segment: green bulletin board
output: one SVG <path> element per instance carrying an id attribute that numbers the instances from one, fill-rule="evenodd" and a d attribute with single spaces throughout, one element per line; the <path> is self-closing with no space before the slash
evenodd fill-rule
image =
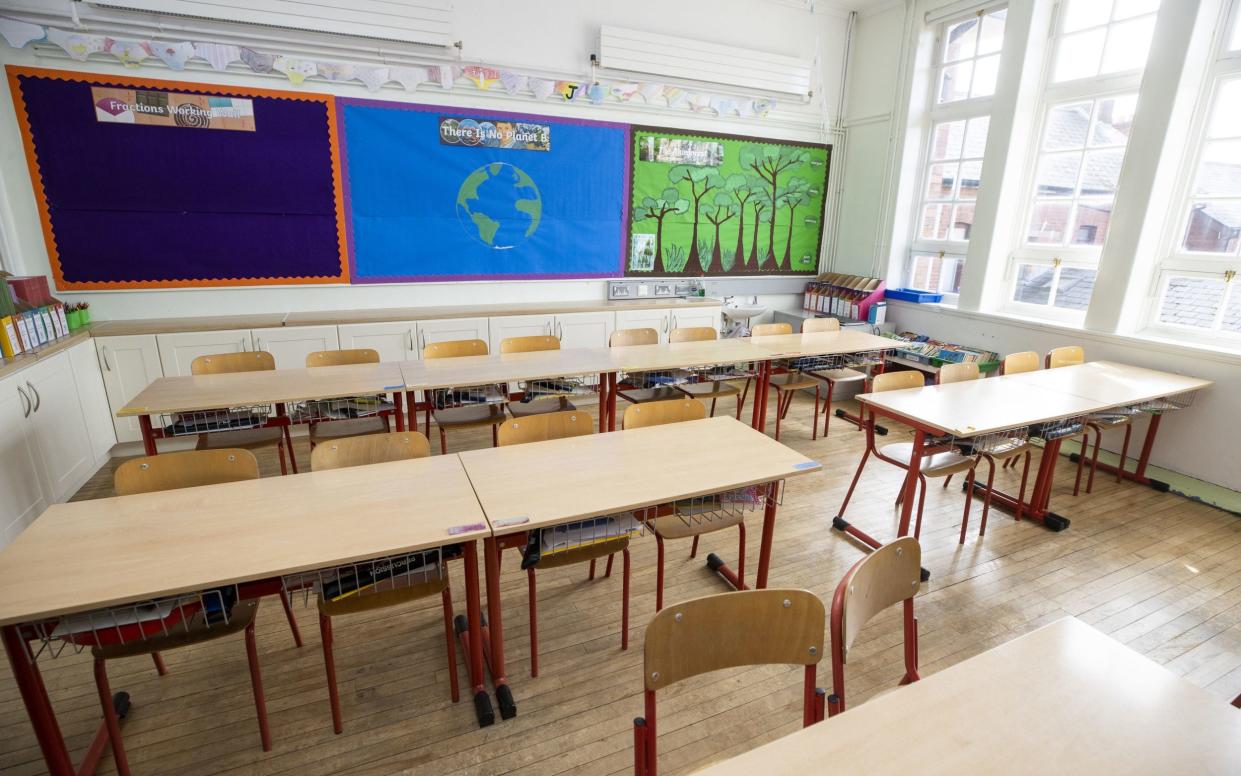
<path id="1" fill-rule="evenodd" d="M 743 275 L 817 273 L 823 234 L 823 219 L 831 146 L 726 135 L 710 135 L 648 127 L 632 127 L 631 212 L 626 275 Z"/>

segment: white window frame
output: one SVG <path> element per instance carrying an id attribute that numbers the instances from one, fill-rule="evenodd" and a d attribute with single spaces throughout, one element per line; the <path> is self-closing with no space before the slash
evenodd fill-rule
<path id="1" fill-rule="evenodd" d="M 1226 82 L 1241 80 L 1241 49 L 1228 51 L 1235 30 L 1241 25 L 1241 0 L 1233 0 L 1225 15 L 1213 44 L 1216 54 L 1199 96 L 1191 129 L 1191 142 L 1187 143 L 1175 196 L 1176 207 L 1171 209 L 1165 224 L 1160 253 L 1162 257 L 1152 276 L 1140 328 L 1142 333 L 1154 336 L 1184 338 L 1187 334 L 1207 343 L 1241 351 L 1241 332 L 1227 332 L 1218 328 L 1230 297 L 1241 292 L 1241 252 L 1222 254 L 1187 251 L 1182 248 L 1188 218 L 1194 201 L 1193 186 L 1208 140 L 1207 135 L 1219 93 Z M 1165 289 L 1171 277 L 1198 277 L 1223 279 L 1228 272 L 1238 273 L 1228 283 L 1212 330 L 1162 321 L 1160 317 Z"/>
<path id="2" fill-rule="evenodd" d="M 1120 71 L 1109 73 L 1100 73 L 1090 76 L 1058 82 L 1054 80 L 1055 71 L 1063 42 L 1066 36 L 1074 36 L 1099 29 L 1104 29 L 1104 46 L 1100 53 L 1100 68 L 1102 68 L 1102 58 L 1105 54 L 1112 26 L 1130 22 L 1153 14 L 1142 14 L 1115 22 L 1111 17 L 1116 12 L 1114 3 L 1107 23 L 1065 33 L 1064 26 L 1067 15 L 1065 11 L 1064 0 L 1059 0 L 1054 27 L 1054 40 L 1046 70 L 1045 82 L 1048 89 L 1069 85 L 1096 82 L 1102 80 L 1136 74 L 1140 77 L 1145 68 L 1145 64 L 1136 70 Z M 1098 2 L 1101 0 L 1083 0 L 1087 2 Z M 1162 2 L 1176 2 L 1176 0 L 1162 0 Z M 1154 13 L 1157 17 L 1158 8 Z"/>

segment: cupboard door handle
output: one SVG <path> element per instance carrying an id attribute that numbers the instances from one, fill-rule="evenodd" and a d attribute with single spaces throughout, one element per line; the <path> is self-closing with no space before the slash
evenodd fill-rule
<path id="1" fill-rule="evenodd" d="M 27 388 L 29 387 L 35 398 L 35 404 L 32 412 L 37 412 L 41 406 L 41 396 L 37 390 L 30 381 L 26 381 Z"/>
<path id="2" fill-rule="evenodd" d="M 240 342 L 240 345 L 243 353 L 248 351 L 248 349 L 245 338 L 244 337 Z"/>
<path id="3" fill-rule="evenodd" d="M 415 332 L 411 329 L 407 331 L 408 339 L 409 344 L 408 349 L 411 353 L 415 351 L 414 333 Z"/>
<path id="4" fill-rule="evenodd" d="M 556 336 L 558 340 L 563 341 L 563 327 L 561 322 L 557 321 L 555 325 L 556 329 Z"/>
<path id="5" fill-rule="evenodd" d="M 260 352 L 263 348 L 261 338 L 255 337 L 255 350 Z"/>
<path id="6" fill-rule="evenodd" d="M 112 370 L 108 356 L 108 349 L 106 345 L 101 345 L 100 352 L 103 362 L 106 371 L 111 372 Z"/>
<path id="7" fill-rule="evenodd" d="M 23 402 L 23 417 L 28 418 L 31 412 L 32 406 L 29 396 L 25 392 L 20 386 L 15 386 Z"/>

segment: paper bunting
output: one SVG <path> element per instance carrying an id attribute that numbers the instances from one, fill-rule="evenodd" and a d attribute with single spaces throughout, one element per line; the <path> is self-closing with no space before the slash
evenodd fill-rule
<path id="1" fill-rule="evenodd" d="M 104 52 L 105 39 L 101 36 L 76 33 L 70 33 L 54 28 L 48 28 L 46 37 L 48 41 L 60 47 L 73 59 L 77 61 L 85 61 L 91 53 Z"/>
<path id="2" fill-rule="evenodd" d="M 272 72 L 275 59 L 273 55 L 256 52 L 248 48 L 242 48 L 240 54 L 242 61 L 255 73 L 263 74 Z"/>
<path id="3" fill-rule="evenodd" d="M 441 88 L 446 89 L 451 89 L 459 73 L 453 66 L 440 66 L 428 69 L 432 79 L 438 81 Z"/>
<path id="4" fill-rule="evenodd" d="M 35 41 L 43 40 L 46 34 L 45 29 L 41 26 L 13 19 L 0 17 L 0 34 L 11 47 L 20 49 L 29 43 Z"/>
<path id="5" fill-rule="evenodd" d="M 738 115 L 742 118 L 750 118 L 754 116 L 753 101 L 751 100 L 742 100 L 737 104 Z"/>
<path id="6" fill-rule="evenodd" d="M 355 77 L 353 65 L 345 63 L 334 63 L 317 62 L 316 69 L 318 75 L 325 78 L 330 81 L 347 81 L 351 80 Z"/>
<path id="7" fill-rule="evenodd" d="M 188 60 L 195 55 L 195 46 L 189 42 L 181 42 L 179 43 L 153 43 L 149 44 L 150 51 L 173 70 L 183 70 Z"/>
<path id="8" fill-rule="evenodd" d="M 389 69 L 389 78 L 401 84 L 402 88 L 408 91 L 414 91 L 420 84 L 429 80 L 428 69 L 423 67 L 394 67 Z"/>
<path id="9" fill-rule="evenodd" d="M 372 92 L 377 92 L 390 78 L 390 68 L 359 65 L 354 68 L 354 76 L 364 84 L 368 91 Z"/>
<path id="10" fill-rule="evenodd" d="M 713 110 L 720 116 L 730 116 L 737 112 L 738 103 L 735 99 L 717 97 L 709 99 L 709 107 Z"/>
<path id="11" fill-rule="evenodd" d="M 661 84 L 640 84 L 637 91 L 648 104 L 653 103 L 655 99 L 662 97 L 665 87 Z"/>
<path id="12" fill-rule="evenodd" d="M 128 67 L 137 67 L 150 56 L 151 52 L 147 43 L 139 41 L 119 40 L 105 37 L 104 50 L 116 57 L 123 64 Z"/>
<path id="13" fill-rule="evenodd" d="M 555 90 L 556 86 L 556 82 L 550 79 L 536 78 L 530 78 L 528 82 L 529 87 L 537 100 L 546 100 Z"/>
<path id="14" fill-rule="evenodd" d="M 530 79 L 526 76 L 521 74 L 508 71 L 501 71 L 500 78 L 501 83 L 506 93 L 513 96 L 517 93 L 526 89 Z"/>
<path id="15" fill-rule="evenodd" d="M 492 68 L 477 66 L 468 66 L 463 68 L 462 73 L 465 77 L 475 84 L 475 86 L 481 90 L 487 90 L 500 81 L 501 75 L 499 70 Z"/>
<path id="16" fill-rule="evenodd" d="M 278 72 L 284 73 L 293 85 L 300 86 L 306 78 L 317 75 L 317 64 L 312 61 L 281 56 L 277 56 L 272 64 L 272 69 Z"/>
<path id="17" fill-rule="evenodd" d="M 237 46 L 222 44 L 195 42 L 194 47 L 196 56 L 207 61 L 215 71 L 225 71 L 232 62 L 242 59 L 241 49 Z"/>
<path id="18" fill-rule="evenodd" d="M 610 91 L 610 95 L 623 102 L 629 102 L 634 96 L 638 94 L 639 84 L 635 83 L 612 84 Z"/>
<path id="19" fill-rule="evenodd" d="M 604 100 L 608 95 L 608 89 L 597 82 L 590 85 L 586 90 L 587 96 L 592 105 L 597 105 L 602 104 Z"/>
<path id="20" fill-rule="evenodd" d="M 567 81 L 557 81 L 555 84 L 555 92 L 566 102 L 576 99 L 581 88 L 579 83 Z"/>
<path id="21" fill-rule="evenodd" d="M 664 97 L 667 101 L 669 107 L 681 107 L 687 105 L 688 96 L 684 90 L 678 87 L 664 85 L 662 92 Z"/>
<path id="22" fill-rule="evenodd" d="M 775 100 L 753 100 L 753 108 L 754 114 L 764 119 L 775 106 Z"/>

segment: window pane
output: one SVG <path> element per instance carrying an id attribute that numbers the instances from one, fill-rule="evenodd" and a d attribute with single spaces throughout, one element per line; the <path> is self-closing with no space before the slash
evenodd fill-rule
<path id="1" fill-rule="evenodd" d="M 1054 306 L 1061 309 L 1078 310 L 1084 310 L 1088 307 L 1096 275 L 1096 270 L 1085 268 L 1072 268 L 1062 267 L 1055 297 Z"/>
<path id="2" fill-rule="evenodd" d="M 1158 11 L 1160 6 L 1160 0 L 1115 0 L 1115 7 L 1113 13 L 1113 19 L 1118 20 L 1129 18 L 1143 14 L 1154 13 Z"/>
<path id="3" fill-rule="evenodd" d="M 1052 151 L 1085 147 L 1089 127 L 1092 104 L 1088 102 L 1055 106 L 1049 111 L 1048 120 L 1043 141 L 1043 150 Z"/>
<path id="4" fill-rule="evenodd" d="M 971 204 L 959 204 L 955 205 L 949 239 L 959 241 L 969 241 L 974 220 L 975 206 Z"/>
<path id="5" fill-rule="evenodd" d="M 1076 191 L 1082 156 L 1079 152 L 1044 155 L 1040 161 L 1036 177 L 1037 194 L 1041 196 L 1072 196 Z"/>
<path id="6" fill-rule="evenodd" d="M 965 131 L 966 121 L 955 121 L 936 125 L 933 130 L 931 156 L 932 160 L 957 159 L 961 157 L 962 142 Z"/>
<path id="7" fill-rule="evenodd" d="M 1204 328 L 1212 328 L 1224 294 L 1226 285 L 1222 279 L 1195 277 L 1172 277 L 1168 280 L 1161 303 L 1159 315 L 1159 322 Z"/>
<path id="8" fill-rule="evenodd" d="M 999 52 L 1002 47 L 1007 11 L 1006 9 L 1000 9 L 984 16 L 981 27 L 977 53 L 981 55 Z"/>
<path id="9" fill-rule="evenodd" d="M 966 162 L 961 165 L 959 172 L 960 181 L 956 198 L 963 200 L 976 200 L 980 180 L 982 165 L 981 160 L 973 162 Z"/>
<path id="10" fill-rule="evenodd" d="M 1236 251 L 1241 233 L 1241 202 L 1199 202 L 1192 204 L 1190 215 L 1182 245 L 1186 251 L 1217 253 L 1231 253 Z"/>
<path id="11" fill-rule="evenodd" d="M 950 62 L 971 58 L 975 55 L 978 32 L 978 19 L 974 17 L 948 26 L 945 37 L 944 62 Z"/>
<path id="12" fill-rule="evenodd" d="M 1000 58 L 999 54 L 981 58 L 975 61 L 974 79 L 971 88 L 970 97 L 992 96 L 995 92 Z"/>
<path id="13" fill-rule="evenodd" d="M 1229 332 L 1241 332 L 1241 292 L 1240 294 L 1235 286 L 1225 307 L 1222 323 L 1222 330 Z M 1233 285 L 1237 282 L 1234 278 Z"/>
<path id="14" fill-rule="evenodd" d="M 1061 10 L 1064 14 L 1064 20 L 1062 31 L 1069 32 L 1103 24 L 1109 21 L 1112 3 L 1108 0 L 1067 0 Z"/>
<path id="15" fill-rule="evenodd" d="M 1112 207 L 1112 200 L 1104 201 L 1085 201 L 1078 204 L 1075 216 L 1072 238 L 1072 243 L 1076 245 L 1102 246 L 1106 238 Z"/>
<path id="16" fill-rule="evenodd" d="M 1124 150 L 1112 150 L 1086 152 L 1085 160 L 1085 168 L 1082 176 L 1081 195 L 1091 195 L 1114 194 L 1116 190 L 1119 175 L 1124 155 Z"/>
<path id="17" fill-rule="evenodd" d="M 1056 55 L 1054 74 L 1054 81 L 1059 82 L 1091 77 L 1099 73 L 1101 57 L 1106 37 L 1106 28 L 1098 28 L 1087 32 L 1064 36 L 1061 40 Z"/>
<path id="18" fill-rule="evenodd" d="M 1232 51 L 1241 50 L 1241 13 L 1237 13 L 1235 21 L 1229 49 Z"/>
<path id="19" fill-rule="evenodd" d="M 1149 15 L 1130 21 L 1114 24 L 1110 28 L 1101 68 L 1101 73 L 1113 73 L 1140 69 L 1144 67 L 1148 56 L 1157 16 Z"/>
<path id="20" fill-rule="evenodd" d="M 920 235 L 926 239 L 935 239 L 942 240 L 947 238 L 952 206 L 948 205 L 928 205 L 924 207 Z"/>
<path id="21" fill-rule="evenodd" d="M 1054 277 L 1054 268 L 1049 266 L 1024 264 L 1018 266 L 1018 275 L 1013 297 L 1015 301 L 1031 304 L 1046 305 L 1050 298 L 1051 287 Z"/>
<path id="22" fill-rule="evenodd" d="M 908 281 L 909 288 L 950 293 L 959 293 L 961 280 L 963 273 L 964 261 L 959 257 L 920 254 L 913 256 Z"/>
<path id="23" fill-rule="evenodd" d="M 1094 127 L 1091 137 L 1091 146 L 1116 146 L 1126 144 L 1131 130 L 1137 103 L 1137 94 L 1099 100 Z"/>
<path id="24" fill-rule="evenodd" d="M 1210 141 L 1203 147 L 1202 158 L 1194 182 L 1193 192 L 1194 196 L 1211 197 L 1241 197 L 1241 140 Z"/>
<path id="25" fill-rule="evenodd" d="M 973 64 L 972 60 L 945 67 L 941 77 L 941 85 L 938 99 L 940 103 L 955 101 L 967 98 L 969 94 L 970 80 Z"/>
<path id="26" fill-rule="evenodd" d="M 965 132 L 964 143 L 961 156 L 965 158 L 982 158 L 984 154 L 989 127 L 989 116 L 970 119 Z"/>
<path id="27" fill-rule="evenodd" d="M 1027 242 L 1038 244 L 1064 244 L 1066 229 L 1072 205 L 1068 202 L 1046 201 L 1035 202 L 1027 235 Z"/>
<path id="28" fill-rule="evenodd" d="M 926 194 L 926 199 L 935 200 L 952 199 L 955 181 L 957 177 L 958 165 L 954 164 L 934 164 L 929 167 Z"/>
<path id="29" fill-rule="evenodd" d="M 1236 79 L 1224 83 L 1221 87 L 1217 96 L 1209 131 L 1209 137 L 1213 138 L 1236 137 L 1241 137 L 1241 79 Z M 1241 12 L 1237 16 L 1241 20 Z"/>

